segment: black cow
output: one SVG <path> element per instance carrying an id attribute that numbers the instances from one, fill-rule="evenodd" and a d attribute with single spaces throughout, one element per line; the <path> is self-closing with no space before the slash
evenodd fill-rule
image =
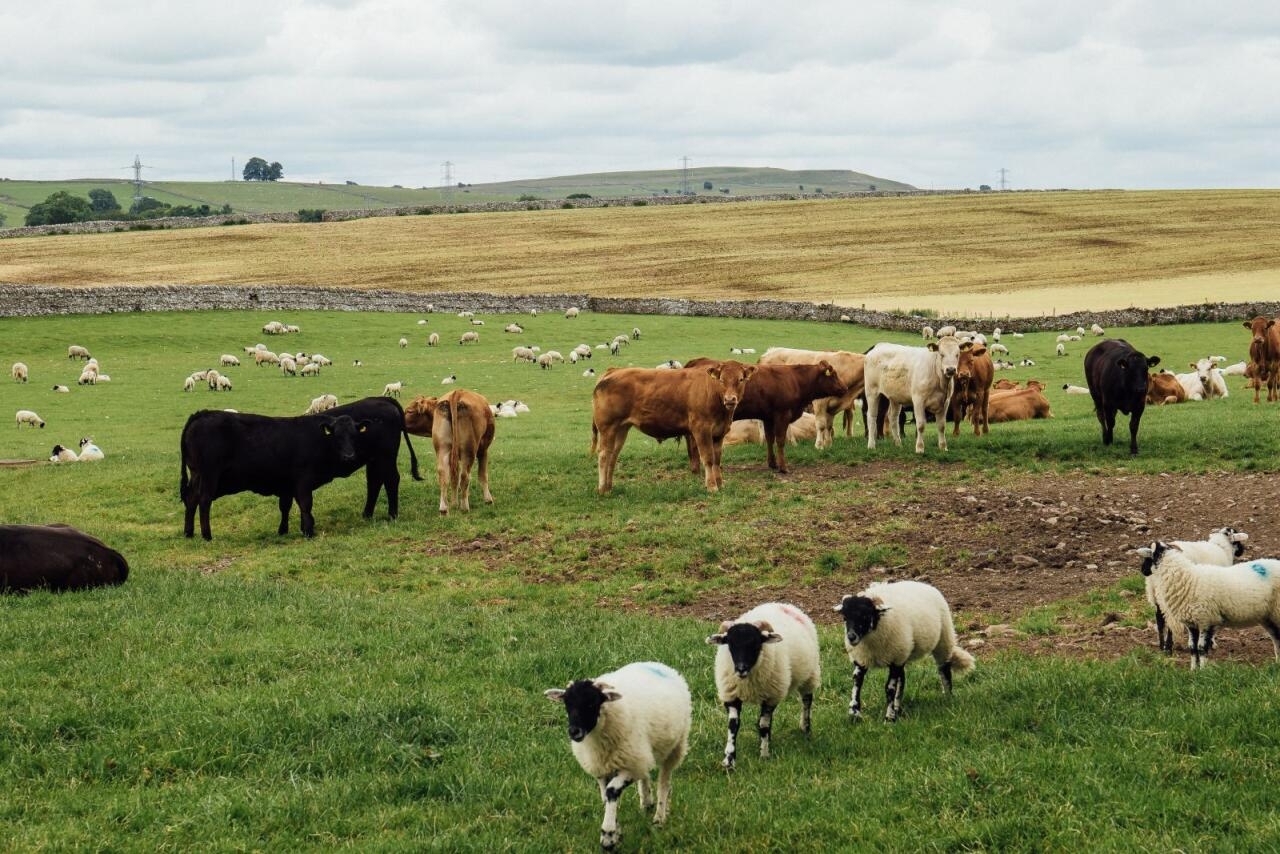
<path id="1" fill-rule="evenodd" d="M 0 525 L 0 592 L 23 592 L 40 588 L 60 591 L 121 584 L 128 578 L 129 566 L 124 557 L 94 537 L 62 524 L 46 525 Z"/>
<path id="2" fill-rule="evenodd" d="M 1137 434 L 1145 406 L 1149 378 L 1148 369 L 1161 362 L 1158 356 L 1147 357 L 1123 339 L 1107 339 L 1093 346 L 1085 356 L 1084 363 L 1087 384 L 1094 403 L 1096 415 L 1101 425 L 1104 446 L 1112 443 L 1117 410 L 1130 416 L 1130 454 L 1138 454 Z"/>
<path id="3" fill-rule="evenodd" d="M 202 537 L 210 541 L 209 508 L 215 498 L 244 491 L 278 496 L 281 516 L 278 534 L 287 534 L 290 508 L 296 499 L 300 510 L 302 534 L 313 537 L 312 493 L 319 487 L 366 466 L 367 495 L 363 516 L 371 519 L 380 490 L 386 488 L 389 518 L 397 518 L 400 474 L 397 465 L 401 433 L 410 452 L 412 478 L 421 481 L 416 456 L 404 427 L 403 410 L 398 402 L 388 398 L 372 397 L 312 415 L 281 417 L 202 410 L 191 415 L 182 432 L 180 493 L 185 506 L 184 535 L 193 537 L 195 511 L 199 507 Z"/>

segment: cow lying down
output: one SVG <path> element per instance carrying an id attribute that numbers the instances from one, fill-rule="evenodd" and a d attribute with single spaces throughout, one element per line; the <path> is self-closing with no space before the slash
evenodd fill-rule
<path id="1" fill-rule="evenodd" d="M 62 524 L 46 525 L 0 525 L 0 592 L 23 592 L 42 588 L 55 591 L 74 590 L 122 583 L 128 578 L 129 566 L 124 557 L 94 537 Z"/>

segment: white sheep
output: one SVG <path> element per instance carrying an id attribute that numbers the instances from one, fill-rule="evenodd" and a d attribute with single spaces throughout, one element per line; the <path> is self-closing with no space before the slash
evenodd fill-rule
<path id="1" fill-rule="evenodd" d="M 536 361 L 539 367 L 543 369 L 548 369 L 552 366 L 554 361 L 553 356 L 554 351 L 538 355 Z"/>
<path id="2" fill-rule="evenodd" d="M 1091 327 L 1091 333 L 1097 337 L 1101 337 L 1105 335 L 1105 330 L 1100 324 L 1094 323 Z"/>
<path id="3" fill-rule="evenodd" d="M 184 382 L 183 388 L 184 392 L 189 392 L 194 390 L 197 382 L 194 376 L 188 376 Z"/>
<path id="4" fill-rule="evenodd" d="M 682 368 L 683 366 L 681 362 L 675 359 L 668 359 L 668 360 L 654 367 L 655 369 L 678 370 Z"/>
<path id="5" fill-rule="evenodd" d="M 807 735 L 811 730 L 811 712 L 813 696 L 821 681 L 819 645 L 815 625 L 805 613 L 793 605 L 773 602 L 754 607 L 735 620 L 721 623 L 719 632 L 708 637 L 706 643 L 718 646 L 715 661 L 715 676 L 718 696 L 728 712 L 728 736 L 722 765 L 727 769 L 735 768 L 737 738 L 743 702 L 761 704 L 758 725 L 761 758 L 769 759 L 772 716 L 774 710 L 788 695 L 799 692 L 802 703 L 802 729 Z"/>
<path id="6" fill-rule="evenodd" d="M 568 319 L 577 318 L 579 315 L 579 309 L 576 307 L 569 307 L 565 312 L 564 316 Z"/>
<path id="7" fill-rule="evenodd" d="M 473 331 L 469 331 L 462 335 L 459 340 L 459 344 L 476 343 L 479 341 L 479 334 Z"/>
<path id="8" fill-rule="evenodd" d="M 852 319 L 849 315 L 845 314 L 841 314 L 839 317 L 839 322 L 846 323 L 852 323 Z"/>
<path id="9" fill-rule="evenodd" d="M 924 582 L 905 581 L 874 583 L 857 595 L 847 595 L 832 609 L 842 615 L 845 623 L 845 647 L 853 666 L 853 687 L 848 714 L 855 719 L 861 718 L 861 687 L 868 669 L 872 667 L 887 667 L 889 671 L 886 687 L 886 721 L 896 721 L 901 714 L 906 664 L 927 654 L 934 658 L 945 694 L 950 694 L 953 672 L 964 673 L 975 665 L 974 657 L 958 645 L 949 606 L 940 591 Z"/>
<path id="10" fill-rule="evenodd" d="M 92 437 L 85 437 L 80 440 L 80 449 L 78 461 L 102 461 L 105 457 L 103 451 L 94 443 Z"/>
<path id="11" fill-rule="evenodd" d="M 641 336 L 641 331 L 639 327 L 633 327 L 631 332 L 631 336 L 632 340 L 639 340 Z"/>
<path id="12" fill-rule="evenodd" d="M 935 331 L 933 327 L 925 325 L 921 329 L 921 335 L 923 340 L 929 341 L 934 339 L 935 335 Z"/>
<path id="13" fill-rule="evenodd" d="M 59 462 L 73 462 L 78 460 L 76 452 L 57 443 L 52 450 L 50 458 L 50 462 L 58 463 Z"/>
<path id="14" fill-rule="evenodd" d="M 97 379 L 98 383 L 110 383 L 111 379 L 110 375 L 104 374 L 98 374 Z"/>
<path id="15" fill-rule="evenodd" d="M 16 427 L 20 428 L 24 424 L 34 427 L 45 428 L 45 421 L 38 416 L 34 411 L 22 409 L 17 411 L 15 417 Z"/>
<path id="16" fill-rule="evenodd" d="M 11 374 L 15 382 L 27 383 L 29 371 L 27 365 L 22 362 L 16 362 L 12 365 Z"/>
<path id="17" fill-rule="evenodd" d="M 576 346 L 574 349 L 581 357 L 589 359 L 592 358 L 592 347 L 589 345 L 584 343 Z"/>
<path id="18" fill-rule="evenodd" d="M 279 356 L 279 366 L 283 375 L 292 375 L 296 376 L 297 372 L 297 365 L 295 360 L 287 354 Z"/>
<path id="19" fill-rule="evenodd" d="M 281 359 L 273 352 L 266 350 L 255 350 L 254 355 L 255 364 L 260 367 L 265 364 L 270 365 L 278 365 Z"/>
<path id="20" fill-rule="evenodd" d="M 420 319 L 417 321 L 417 325 L 427 325 L 428 321 L 425 319 Z"/>
<path id="21" fill-rule="evenodd" d="M 563 363 L 565 362 L 565 357 L 558 351 L 552 350 L 546 352 L 544 355 L 548 356 L 551 361 L 557 361 Z"/>
<path id="22" fill-rule="evenodd" d="M 1013 336 L 1015 339 L 1019 339 L 1024 337 L 1024 334 L 1019 332 L 1015 332 L 1014 331 Z"/>
<path id="23" fill-rule="evenodd" d="M 955 336 L 957 329 L 957 327 L 953 325 L 949 325 L 938 328 L 935 332 L 935 338 L 941 338 L 949 336 Z"/>
<path id="24" fill-rule="evenodd" d="M 78 359 L 87 360 L 91 358 L 90 353 L 85 347 L 77 345 L 70 345 L 68 348 L 68 359 Z"/>
<path id="25" fill-rule="evenodd" d="M 1065 334 L 1059 334 L 1056 338 L 1056 343 L 1060 345 L 1065 345 L 1066 343 L 1070 343 L 1071 339 L 1070 335 L 1063 333 Z"/>
<path id="26" fill-rule="evenodd" d="M 1068 338 L 1070 342 L 1077 342 L 1081 341 L 1083 336 L 1080 334 L 1076 334 L 1072 335 L 1069 335 Z"/>
<path id="27" fill-rule="evenodd" d="M 992 333 L 992 341 L 995 343 L 1000 343 L 1002 334 L 1002 330 L 1001 327 L 995 327 Z"/>
<path id="28" fill-rule="evenodd" d="M 669 815 L 672 774 L 686 756 L 692 720 L 692 698 L 686 682 L 677 671 L 660 662 L 637 662 L 591 679 L 573 681 L 564 689 L 549 689 L 543 693 L 550 701 L 564 703 L 572 752 L 583 770 L 597 780 L 605 811 L 599 840 L 603 849 L 612 850 L 622 838 L 617 825 L 618 802 L 624 789 L 635 781 L 644 809 L 655 805 L 650 774 L 655 767 L 659 769 L 654 824 L 664 824 Z"/>
<path id="29" fill-rule="evenodd" d="M 1066 349 L 1065 344 L 1059 342 L 1056 346 L 1056 355 L 1060 357 L 1066 355 Z"/>
<path id="30" fill-rule="evenodd" d="M 515 323 L 509 323 L 504 328 L 504 333 L 521 334 L 524 330 L 520 325 Z"/>
<path id="31" fill-rule="evenodd" d="M 216 369 L 210 369 L 204 373 L 206 374 L 205 380 L 209 389 L 212 390 L 217 390 L 218 386 L 218 381 L 221 375 Z"/>
<path id="32" fill-rule="evenodd" d="M 363 367 L 363 361 L 357 358 L 352 360 L 352 366 L 358 368 Z"/>
<path id="33" fill-rule="evenodd" d="M 403 381 L 396 381 L 385 384 L 382 396 L 396 397 L 399 398 L 403 388 Z"/>
<path id="34" fill-rule="evenodd" d="M 441 382 L 442 385 L 455 384 L 457 380 L 456 374 L 451 374 L 451 375 L 444 377 Z"/>
<path id="35" fill-rule="evenodd" d="M 440 341 L 440 337 L 438 333 L 432 332 L 428 337 L 428 346 L 433 347 L 438 346 Z"/>
<path id="36" fill-rule="evenodd" d="M 1076 334 L 1083 336 L 1087 333 L 1083 326 L 1078 326 L 1076 330 Z"/>
<path id="37" fill-rule="evenodd" d="M 408 347 L 409 343 L 408 339 L 402 336 L 398 341 L 399 347 L 403 349 Z"/>
<path id="38" fill-rule="evenodd" d="M 222 366 L 240 366 L 240 362 L 239 358 L 231 354 L 222 354 L 220 358 L 220 362 Z"/>
<path id="39" fill-rule="evenodd" d="M 1214 530 L 1205 541 L 1173 541 L 1169 544 L 1178 546 L 1189 559 L 1198 564 L 1207 565 L 1230 566 L 1244 554 L 1244 544 L 1248 539 L 1248 534 L 1229 527 Z M 1146 598 L 1154 608 L 1158 645 L 1163 652 L 1173 653 L 1173 630 L 1167 624 L 1164 611 L 1157 595 L 1155 579 L 1151 574 L 1150 559 L 1144 555 L 1142 573 L 1145 578 Z"/>
<path id="40" fill-rule="evenodd" d="M 233 386 L 230 377 L 222 375 L 219 375 L 216 379 L 216 390 L 221 391 L 231 391 Z"/>
<path id="41" fill-rule="evenodd" d="M 469 318 L 474 317 L 474 312 L 472 311 L 465 310 L 457 313 L 457 317 L 462 318 Z"/>
<path id="42" fill-rule="evenodd" d="M 538 315 L 538 310 L 535 308 L 531 308 L 529 312 L 530 316 L 535 317 L 539 316 Z"/>
<path id="43" fill-rule="evenodd" d="M 264 334 L 275 335 L 282 334 L 286 331 L 284 325 L 278 321 L 270 321 L 262 327 L 262 331 Z"/>
<path id="44" fill-rule="evenodd" d="M 514 403 L 514 411 L 519 414 L 527 414 L 531 411 L 529 406 L 522 401 L 516 400 Z"/>
<path id="45" fill-rule="evenodd" d="M 594 368 L 587 368 L 582 374 L 583 377 L 588 378 L 594 378 L 596 375 Z"/>
<path id="46" fill-rule="evenodd" d="M 69 393 L 70 391 L 69 387 L 62 385 L 54 385 L 51 390 L 56 393 Z"/>
<path id="47" fill-rule="evenodd" d="M 1246 374 L 1247 366 L 1246 362 L 1240 361 L 1221 369 L 1224 376 L 1243 376 Z"/>
<path id="48" fill-rule="evenodd" d="M 310 404 L 304 414 L 310 415 L 319 413 L 338 406 L 338 400 L 336 396 L 332 394 L 324 394 L 311 400 Z"/>
<path id="49" fill-rule="evenodd" d="M 98 370 L 86 367 L 77 380 L 77 385 L 93 385 L 97 383 L 98 379 Z"/>
<path id="50" fill-rule="evenodd" d="M 1066 394 L 1085 395 L 1090 394 L 1089 388 L 1076 385 L 1068 384 L 1064 384 L 1063 389 Z"/>
<path id="51" fill-rule="evenodd" d="M 513 361 L 524 361 L 532 363 L 536 360 L 536 354 L 531 348 L 523 346 L 519 346 L 512 349 Z"/>
<path id="52" fill-rule="evenodd" d="M 1200 669 L 1206 663 L 1216 630 L 1221 626 L 1239 628 L 1262 625 L 1272 637 L 1275 656 L 1280 661 L 1280 560 L 1260 559 L 1226 567 L 1197 564 L 1180 549 L 1157 541 L 1138 552 L 1151 563 L 1144 562 L 1144 572 L 1155 576 L 1156 598 L 1162 603 L 1167 621 L 1186 626 L 1190 634 L 1191 670 Z"/>
<path id="53" fill-rule="evenodd" d="M 205 382 L 208 374 L 207 370 L 203 371 L 199 371 L 191 373 L 191 377 L 198 382 Z"/>
<path id="54" fill-rule="evenodd" d="M 996 343 L 990 345 L 987 349 L 991 352 L 1001 354 L 1008 355 L 1009 351 L 1005 345 Z"/>
<path id="55" fill-rule="evenodd" d="M 302 366 L 299 372 L 301 376 L 318 376 L 320 370 L 320 366 L 313 362 L 309 362 Z"/>
<path id="56" fill-rule="evenodd" d="M 474 326 L 484 326 L 486 321 L 478 319 L 471 319 L 470 324 Z"/>
<path id="57" fill-rule="evenodd" d="M 311 357 L 312 362 L 323 367 L 332 366 L 332 360 L 319 353 L 313 353 Z"/>
<path id="58" fill-rule="evenodd" d="M 512 418 L 519 417 L 513 406 L 503 404 L 498 406 L 498 409 L 495 416 L 502 418 Z"/>
<path id="59" fill-rule="evenodd" d="M 575 364 L 581 359 L 580 354 L 576 350 L 572 350 L 569 355 L 569 360 L 571 364 Z"/>
<path id="60" fill-rule="evenodd" d="M 1024 358 L 1020 360 L 1019 365 L 1023 367 L 1032 367 L 1036 365 L 1035 361 L 1029 358 Z"/>
<path id="61" fill-rule="evenodd" d="M 300 333 L 300 326 L 291 324 L 285 326 L 286 333 Z"/>

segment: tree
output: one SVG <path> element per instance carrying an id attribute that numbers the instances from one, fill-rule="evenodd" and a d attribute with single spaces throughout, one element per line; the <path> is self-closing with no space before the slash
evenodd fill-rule
<path id="1" fill-rule="evenodd" d="M 271 166 L 263 158 L 257 157 L 251 157 L 244 166 L 242 174 L 245 181 L 262 181 L 269 180 L 268 175 Z"/>
<path id="2" fill-rule="evenodd" d="M 704 190 L 713 190 L 713 183 L 709 180 L 705 180 L 702 185 Z"/>
<path id="3" fill-rule="evenodd" d="M 89 191 L 88 195 L 93 213 L 102 213 L 119 210 L 120 206 L 114 195 L 110 190 L 100 189 L 94 189 Z"/>
<path id="4" fill-rule="evenodd" d="M 152 211 L 160 211 L 169 207 L 168 205 L 152 197 L 144 197 L 133 203 L 131 207 L 130 212 L 134 214 L 146 214 Z"/>
<path id="5" fill-rule="evenodd" d="M 40 225 L 61 224 L 86 221 L 92 218 L 92 209 L 89 201 L 82 197 L 74 196 L 64 190 L 52 194 L 44 201 L 31 207 L 25 218 L 26 225 Z"/>
<path id="6" fill-rule="evenodd" d="M 266 180 L 271 181 L 276 181 L 283 177 L 283 168 L 281 163 L 277 162 L 272 162 L 267 169 Z"/>

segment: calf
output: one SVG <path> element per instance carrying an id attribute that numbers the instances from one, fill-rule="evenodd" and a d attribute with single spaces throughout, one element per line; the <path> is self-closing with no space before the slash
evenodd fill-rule
<path id="1" fill-rule="evenodd" d="M 1251 331 L 1250 362 L 1255 393 L 1254 404 L 1259 403 L 1260 390 L 1265 381 L 1267 388 L 1267 402 L 1280 401 L 1280 322 L 1257 315 L 1252 321 L 1246 321 L 1242 324 Z"/>
<path id="2" fill-rule="evenodd" d="M 898 416 L 900 409 L 908 403 L 913 406 L 916 428 L 915 453 L 924 454 L 924 428 L 930 411 L 937 416 L 939 450 L 946 450 L 945 415 L 949 406 L 961 353 L 973 347 L 971 342 L 962 342 L 953 335 L 941 336 L 925 348 L 884 343 L 876 344 L 866 353 L 865 372 L 865 387 L 868 423 L 877 424 L 881 393 L 888 399 L 888 425 L 895 443 L 902 444 Z M 868 430 L 868 449 L 876 447 L 876 430 Z"/>
<path id="3" fill-rule="evenodd" d="M 457 389 L 437 398 L 417 396 L 404 410 L 404 425 L 408 433 L 432 438 L 440 490 L 439 514 L 448 515 L 450 494 L 462 510 L 469 512 L 469 491 L 472 465 L 476 464 L 485 502 L 491 504 L 494 500 L 489 488 L 488 455 L 495 433 L 495 418 L 488 401 L 478 393 L 463 389 Z"/>
<path id="4" fill-rule="evenodd" d="M 1147 357 L 1123 339 L 1107 339 L 1093 346 L 1085 356 L 1084 364 L 1087 383 L 1101 428 L 1104 446 L 1112 444 L 1117 411 L 1130 416 L 1130 455 L 1138 454 L 1137 437 L 1149 385 L 1149 369 L 1161 362 L 1158 356 Z"/>
<path id="5" fill-rule="evenodd" d="M 1010 421 L 1049 418 L 1054 417 L 1050 411 L 1050 404 L 1041 387 L 1029 387 L 1024 389 L 996 392 L 989 397 L 988 418 L 991 423 L 1001 423 Z"/>
<path id="6" fill-rule="evenodd" d="M 55 591 L 74 590 L 109 585 L 120 585 L 128 578 L 129 566 L 124 557 L 94 537 L 65 525 L 0 525 L 0 592 L 23 592 L 42 588 Z"/>
<path id="7" fill-rule="evenodd" d="M 950 413 L 955 426 L 953 435 L 958 435 L 961 423 L 967 414 L 971 418 L 976 436 L 989 433 L 988 405 L 994 376 L 994 365 L 985 345 L 976 345 L 960 354 Z"/>
<path id="8" fill-rule="evenodd" d="M 814 365 L 821 361 L 826 361 L 834 368 L 839 378 L 848 389 L 843 395 L 815 399 L 812 408 L 816 419 L 817 433 L 815 441 L 815 448 L 822 449 L 832 446 L 834 437 L 834 416 L 843 411 L 846 415 L 845 425 L 847 434 L 851 421 L 849 416 L 856 407 L 856 402 L 863 389 L 864 375 L 864 355 L 842 351 L 820 351 L 774 347 L 768 349 L 759 360 L 759 365 Z"/>
<path id="9" fill-rule="evenodd" d="M 404 426 L 401 404 L 388 398 L 366 398 L 319 414 L 281 418 L 204 409 L 191 415 L 182 431 L 180 493 L 185 506 L 184 535 L 193 537 L 195 512 L 199 508 L 202 537 L 210 541 L 209 510 L 215 498 L 246 491 L 278 497 L 281 517 L 277 533 L 286 535 L 292 503 L 298 501 L 303 536 L 314 536 L 313 491 L 337 478 L 347 477 L 363 466 L 366 470 L 367 494 L 363 517 L 371 519 L 380 490 L 386 489 L 389 518 L 397 518 L 399 475 L 397 460 L 402 432 L 410 452 L 412 478 L 421 480 L 415 454 Z"/>
<path id="10" fill-rule="evenodd" d="M 1187 400 L 1187 390 L 1174 374 L 1161 372 L 1150 375 L 1145 404 L 1152 405 L 1178 404 Z"/>

